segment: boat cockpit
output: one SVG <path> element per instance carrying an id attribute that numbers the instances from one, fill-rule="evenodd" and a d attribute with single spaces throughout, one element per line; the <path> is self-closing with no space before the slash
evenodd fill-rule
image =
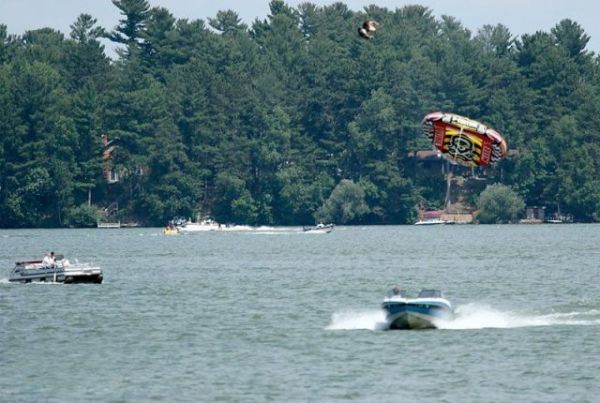
<path id="1" fill-rule="evenodd" d="M 442 292 L 440 290 L 430 289 L 422 289 L 419 293 L 417 297 L 418 298 L 443 298 Z"/>
<path id="2" fill-rule="evenodd" d="M 390 297 L 408 298 L 407 294 L 406 290 L 401 289 L 397 286 L 395 286 L 388 292 L 387 296 Z"/>

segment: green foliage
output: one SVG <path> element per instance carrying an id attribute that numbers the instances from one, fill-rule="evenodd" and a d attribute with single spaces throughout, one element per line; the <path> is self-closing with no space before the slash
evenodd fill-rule
<path id="1" fill-rule="evenodd" d="M 353 224 L 360 223 L 361 218 L 370 211 L 365 201 L 365 190 L 359 185 L 350 180 L 342 180 L 334 189 L 324 205 L 316 212 L 315 217 L 317 221 L 326 222 L 331 222 L 341 224 Z"/>
<path id="2" fill-rule="evenodd" d="M 177 19 L 165 8 L 151 6 L 148 0 L 111 0 L 122 17 L 111 31 L 98 26 L 95 17 L 83 13 L 73 22 L 69 36 L 47 28 L 29 31 L 21 36 L 8 35 L 5 25 L 0 25 L 0 227 L 91 225 L 93 208 L 103 209 L 118 204 L 122 218 L 160 226 L 175 215 L 212 214 L 218 221 L 251 224 L 309 224 L 317 219 L 339 223 L 400 224 L 415 222 L 417 205 L 442 205 L 445 191 L 442 174 L 426 174 L 409 154 L 432 146 L 421 133 L 420 121 L 427 112 L 445 110 L 477 118 L 500 130 L 519 155 L 500 164 L 494 176 L 517 192 L 528 205 L 554 207 L 582 222 L 600 220 L 600 114 L 600 60 L 585 49 L 590 39 L 578 23 L 565 18 L 549 31 L 514 37 L 504 25 L 482 26 L 474 37 L 460 22 L 460 16 L 436 18 L 434 11 L 422 6 L 407 6 L 391 10 L 373 5 L 356 12 L 340 1 L 323 7 L 304 2 L 295 8 L 281 0 L 270 1 L 268 17 L 246 26 L 234 10 L 224 10 L 205 21 Z M 355 29 L 369 16 L 382 24 L 373 41 L 359 39 Z M 121 142 L 103 161 L 102 133 Z M 100 39 L 107 38 L 120 48 L 115 60 L 108 59 Z M 121 177 L 117 183 L 106 183 L 103 168 L 110 168 Z M 91 193 L 94 206 L 84 208 Z"/>
<path id="3" fill-rule="evenodd" d="M 236 12 L 230 10 L 226 11 L 219 11 L 215 19 L 209 18 L 209 22 L 210 26 L 224 34 L 229 34 L 237 32 L 246 30 L 247 26 L 241 23 L 241 20 Z"/>
<path id="4" fill-rule="evenodd" d="M 569 19 L 564 19 L 557 25 L 551 29 L 551 32 L 555 38 L 558 45 L 565 50 L 570 57 L 577 57 L 585 53 L 585 48 L 590 39 L 590 38 L 584 31 L 580 25 Z"/>
<path id="5" fill-rule="evenodd" d="M 217 175 L 215 186 L 215 200 L 213 214 L 218 221 L 225 222 L 232 222 L 248 224 L 256 224 L 257 212 L 257 206 L 250 193 L 247 189 L 243 180 L 235 175 L 227 172 L 223 172 Z"/>
<path id="6" fill-rule="evenodd" d="M 81 228 L 82 227 L 95 227 L 100 217 L 98 211 L 94 206 L 90 206 L 87 204 L 82 204 L 82 205 L 69 208 L 66 212 L 64 222 L 65 225 L 69 227 Z"/>
<path id="7" fill-rule="evenodd" d="M 150 7 L 150 6 L 147 0 L 112 0 L 112 2 L 120 11 L 123 18 L 119 21 L 120 23 L 112 33 L 108 36 L 111 40 L 119 43 L 131 45 L 137 41 L 144 26 Z"/>
<path id="8" fill-rule="evenodd" d="M 477 219 L 480 223 L 489 224 L 494 224 L 517 222 L 525 207 L 525 204 L 521 197 L 509 187 L 501 184 L 488 185 L 485 190 L 481 193 L 477 203 L 479 211 Z"/>

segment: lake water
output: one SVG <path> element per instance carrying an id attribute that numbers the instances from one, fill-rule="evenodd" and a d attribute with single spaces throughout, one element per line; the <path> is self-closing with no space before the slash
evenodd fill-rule
<path id="1" fill-rule="evenodd" d="M 265 233 L 212 233 L 166 236 L 157 228 L 66 230 L 0 230 L 0 401 L 245 401 L 354 401 L 371 402 L 428 401 L 467 402 L 494 401 L 598 401 L 600 394 L 600 280 L 600 225 L 559 225 L 338 227 L 330 234 L 305 234 L 292 231 Z M 457 310 L 457 319 L 444 329 L 423 331 L 383 331 L 384 316 L 379 308 L 385 293 L 395 283 L 415 293 L 422 287 L 441 288 Z M 102 266 L 105 280 L 102 285 L 12 284 L 6 280 L 15 260 L 41 258 L 47 249 Z"/>

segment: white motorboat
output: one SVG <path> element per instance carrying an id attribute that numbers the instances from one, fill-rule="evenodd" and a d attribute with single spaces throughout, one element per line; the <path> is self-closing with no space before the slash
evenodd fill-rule
<path id="1" fill-rule="evenodd" d="M 443 225 L 447 224 L 447 222 L 438 218 L 435 218 L 431 219 L 426 219 L 417 221 L 414 225 Z"/>
<path id="2" fill-rule="evenodd" d="M 122 225 L 119 220 L 119 222 L 98 222 L 97 224 L 97 228 L 111 229 L 114 228 L 121 228 L 122 226 Z"/>
<path id="3" fill-rule="evenodd" d="M 188 221 L 172 224 L 178 233 L 188 233 L 213 232 L 260 232 L 264 233 L 271 232 L 281 232 L 298 231 L 298 229 L 291 230 L 287 227 L 258 226 L 227 224 L 221 224 L 208 217 L 200 221 L 195 222 Z M 332 230 L 330 228 L 328 232 Z"/>
<path id="4" fill-rule="evenodd" d="M 450 302 L 444 298 L 440 290 L 430 289 L 422 289 L 416 298 L 411 298 L 406 295 L 405 291 L 395 287 L 384 299 L 382 307 L 386 314 L 386 319 L 390 329 L 420 329 L 437 328 L 440 322 L 452 320 L 455 316 Z"/>
<path id="5" fill-rule="evenodd" d="M 59 257 L 54 265 L 50 266 L 45 266 L 41 260 L 17 261 L 9 276 L 9 281 L 25 283 L 38 282 L 75 283 L 102 283 L 103 277 L 102 269 L 97 266 L 93 266 L 88 263 L 81 263 L 77 262 L 73 263 L 66 259 Z"/>
<path id="6" fill-rule="evenodd" d="M 206 218 L 200 221 L 196 222 L 187 221 L 183 223 L 176 226 L 177 230 L 181 233 L 206 232 L 209 231 L 215 231 L 221 229 L 222 225 L 213 220 L 209 218 Z"/>
<path id="7" fill-rule="evenodd" d="M 334 228 L 334 224 L 328 224 L 326 225 L 322 223 L 320 223 L 315 226 L 308 226 L 303 227 L 303 231 L 305 232 L 314 233 L 330 233 Z"/>

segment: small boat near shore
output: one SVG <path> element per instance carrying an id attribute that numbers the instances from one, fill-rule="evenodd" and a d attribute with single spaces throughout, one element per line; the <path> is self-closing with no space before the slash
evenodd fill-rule
<path id="1" fill-rule="evenodd" d="M 66 259 L 59 257 L 54 265 L 50 267 L 44 266 L 41 260 L 17 261 L 9 276 L 9 282 L 16 282 L 26 283 L 37 282 L 74 283 L 93 283 L 100 284 L 103 280 L 102 268 L 86 263 L 81 263 L 77 262 L 73 263 Z"/>
<path id="2" fill-rule="evenodd" d="M 254 227 L 246 225 L 222 224 L 208 217 L 205 218 L 196 222 L 187 221 L 176 224 L 173 228 L 180 233 L 191 233 L 215 231 L 240 232 L 270 229 L 273 227 Z"/>
<path id="3" fill-rule="evenodd" d="M 430 289 L 425 289 L 421 290 L 416 298 L 412 298 L 408 297 L 405 291 L 395 287 L 384 299 L 382 307 L 386 314 L 386 320 L 390 329 L 430 329 L 437 328 L 440 321 L 448 321 L 454 319 L 454 311 L 449 301 L 444 298 L 440 290 Z"/>
<path id="4" fill-rule="evenodd" d="M 424 220 L 420 220 L 414 223 L 414 225 L 445 225 L 450 223 L 440 219 L 426 219 Z M 454 222 L 451 223 L 454 224 Z"/>
<path id="5" fill-rule="evenodd" d="M 423 225 L 427 226 L 436 225 L 446 225 L 455 223 L 453 220 L 443 219 L 444 214 L 445 214 L 443 210 L 432 210 L 430 211 L 425 211 L 420 214 L 420 219 L 413 225 Z"/>
<path id="6" fill-rule="evenodd" d="M 303 227 L 303 232 L 316 233 L 329 233 L 334 230 L 335 225 L 333 224 L 326 224 L 320 223 L 315 226 L 307 226 Z"/>
<path id="7" fill-rule="evenodd" d="M 303 229 L 299 227 L 287 227 L 259 226 L 228 224 L 222 224 L 208 217 L 196 222 L 188 221 L 179 221 L 173 220 L 169 225 L 177 231 L 177 233 L 188 234 L 210 232 L 223 232 L 246 233 L 278 233 L 301 232 Z M 310 227 L 325 232 L 331 232 L 333 226 L 332 224 L 324 227 Z M 307 227 L 304 228 L 305 232 Z"/>
<path id="8" fill-rule="evenodd" d="M 197 222 L 193 222 L 189 221 L 176 225 L 176 229 L 181 233 L 189 233 L 200 232 L 215 231 L 221 229 L 222 225 L 213 220 L 209 218 L 206 218 Z"/>
<path id="9" fill-rule="evenodd" d="M 123 226 L 120 221 L 118 222 L 98 222 L 97 224 L 97 228 L 105 229 L 109 229 L 120 228 Z"/>

